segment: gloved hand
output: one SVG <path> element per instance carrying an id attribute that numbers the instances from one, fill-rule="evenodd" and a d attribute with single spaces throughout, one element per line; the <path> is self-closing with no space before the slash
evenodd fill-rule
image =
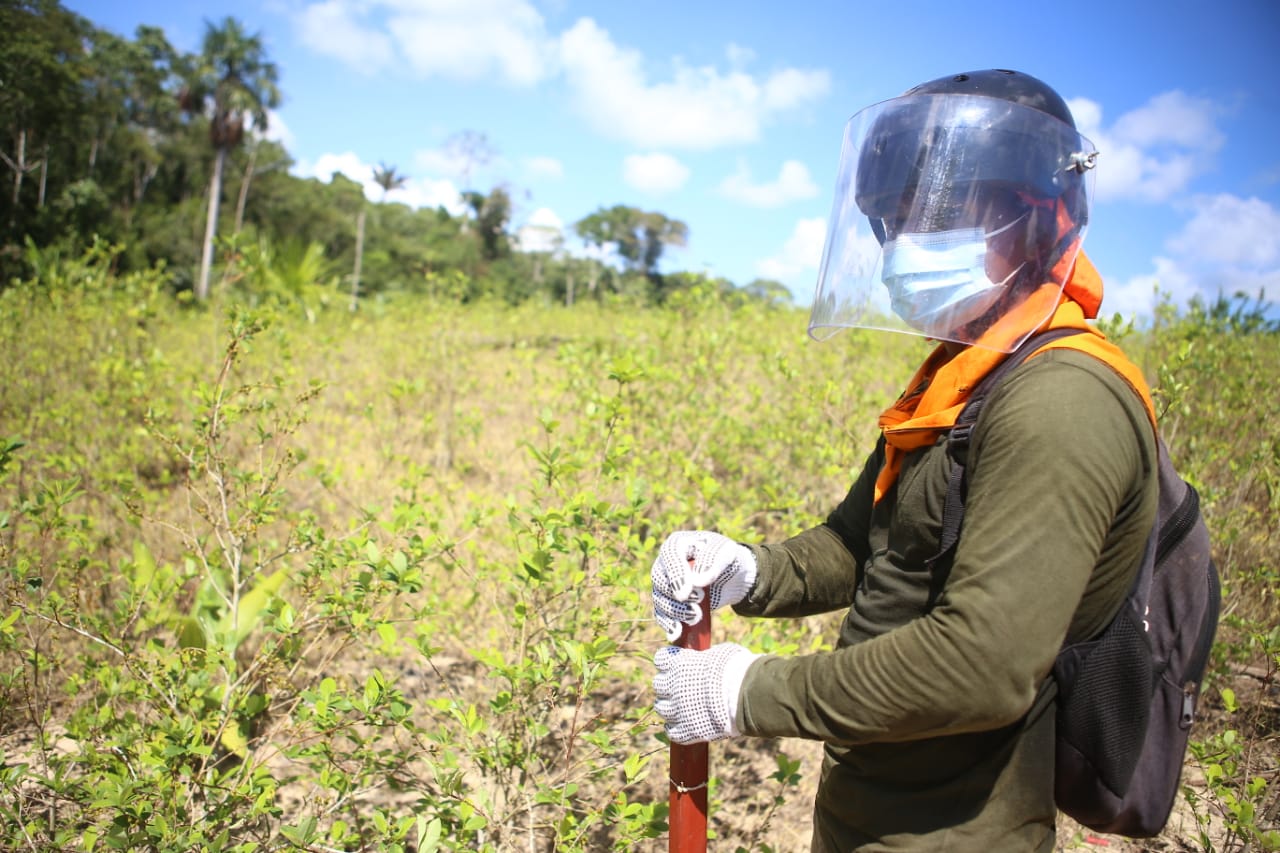
<path id="1" fill-rule="evenodd" d="M 681 635 L 681 624 L 694 625 L 702 618 L 698 606 L 704 594 L 710 593 L 711 610 L 738 603 L 747 596 L 755 582 L 757 570 L 754 554 L 746 547 L 720 534 L 706 531 L 679 531 L 667 537 L 660 549 L 651 571 L 653 604 L 656 620 L 670 640 L 674 641 Z"/>
<path id="2" fill-rule="evenodd" d="M 739 734 L 735 721 L 741 684 L 751 663 L 760 656 L 737 644 L 716 644 L 704 652 L 670 646 L 659 648 L 654 659 L 658 672 L 653 681 L 656 712 L 664 719 L 666 731 L 672 742 L 686 744 L 724 739 Z"/>

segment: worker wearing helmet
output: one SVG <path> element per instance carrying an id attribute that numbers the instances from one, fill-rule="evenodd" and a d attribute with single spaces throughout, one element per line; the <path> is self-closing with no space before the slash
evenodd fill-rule
<path id="1" fill-rule="evenodd" d="M 1096 155 L 1059 94 L 1034 77 L 1002 69 L 942 77 L 856 114 L 848 123 L 809 331 L 816 338 L 850 326 L 918 334 L 938 342 L 900 396 L 880 417 L 881 437 L 846 496 L 822 524 L 779 544 L 742 544 L 710 531 L 678 531 L 664 541 L 652 572 L 655 615 L 671 640 L 697 619 L 700 598 L 749 616 L 794 617 L 846 609 L 835 650 L 806 656 L 762 656 L 729 642 L 701 652 L 665 646 L 656 654 L 655 705 L 672 740 L 686 743 L 744 736 L 811 738 L 827 744 L 814 812 L 813 851 L 1052 851 L 1055 841 L 1053 659 L 1064 641 L 1091 638 L 1109 622 L 1129 588 L 1157 511 L 1154 411 L 1141 372 L 1085 321 L 1098 314 L 1102 283 L 1081 248 L 1088 221 L 1088 184 Z M 968 444 L 966 512 L 955 550 L 939 556 L 949 475 L 947 435 L 975 385 L 1031 334 L 1065 326 L 1082 332 L 1055 342 L 1013 370 L 987 401 Z"/>

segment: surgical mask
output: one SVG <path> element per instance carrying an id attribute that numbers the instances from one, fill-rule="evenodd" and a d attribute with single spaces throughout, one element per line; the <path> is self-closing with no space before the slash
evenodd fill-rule
<path id="1" fill-rule="evenodd" d="M 987 240 L 1016 224 L 1023 216 L 988 234 L 978 227 L 936 232 L 906 233 L 884 243 L 882 280 L 889 291 L 893 311 L 908 324 L 930 336 L 944 338 L 955 330 L 976 319 L 992 307 L 1002 294 L 1005 286 L 1022 265 L 1018 266 L 999 282 L 991 281 L 986 272 Z"/>

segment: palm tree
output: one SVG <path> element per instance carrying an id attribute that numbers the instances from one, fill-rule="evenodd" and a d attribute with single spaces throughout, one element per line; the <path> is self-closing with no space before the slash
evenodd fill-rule
<path id="1" fill-rule="evenodd" d="M 390 166 L 380 163 L 378 167 L 374 169 L 373 176 L 374 180 L 383 190 L 382 202 L 385 202 L 389 192 L 406 186 L 408 179 L 408 175 L 398 174 L 394 165 Z"/>
<path id="2" fill-rule="evenodd" d="M 357 237 L 352 284 L 350 310 L 355 311 L 357 307 L 361 272 L 365 226 L 366 209 L 362 198 L 357 220 Z M 380 162 L 373 172 L 374 181 L 383 189 L 381 202 L 385 203 L 387 197 L 392 190 L 403 188 L 407 184 L 408 176 L 397 173 L 395 166 L 387 166 Z"/>
<path id="3" fill-rule="evenodd" d="M 236 19 L 227 16 L 219 26 L 207 22 L 202 49 L 180 95 L 180 106 L 189 114 L 206 114 L 209 118 L 210 140 L 214 150 L 214 161 L 210 180 L 208 209 L 199 276 L 194 293 L 198 299 L 207 298 L 225 161 L 229 152 L 243 141 L 246 119 L 261 132 L 267 128 L 268 112 L 280 104 L 277 66 L 266 58 L 265 48 L 259 34 L 248 35 Z"/>

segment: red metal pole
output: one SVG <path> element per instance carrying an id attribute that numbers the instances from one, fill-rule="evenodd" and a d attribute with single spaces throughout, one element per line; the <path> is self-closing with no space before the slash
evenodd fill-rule
<path id="1" fill-rule="evenodd" d="M 669 842 L 669 853 L 705 853 L 707 849 L 707 813 L 708 743 L 686 745 L 672 743 L 670 749 Z M 711 619 L 709 592 L 705 591 L 701 604 L 702 619 L 694 626 L 685 626 L 676 646 L 704 651 L 710 647 Z"/>

